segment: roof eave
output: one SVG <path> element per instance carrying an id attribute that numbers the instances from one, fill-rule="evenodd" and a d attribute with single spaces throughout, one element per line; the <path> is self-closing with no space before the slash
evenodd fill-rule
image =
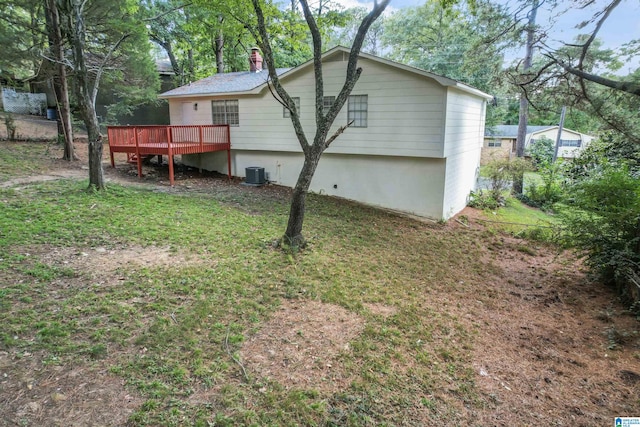
<path id="1" fill-rule="evenodd" d="M 483 98 L 488 101 L 493 100 L 494 96 L 490 94 L 484 92 L 480 90 L 470 86 L 463 84 L 459 82 L 457 82 L 453 85 L 451 85 L 451 87 L 455 87 L 460 90 L 477 96 Z"/>
<path id="2" fill-rule="evenodd" d="M 482 91 L 453 79 L 436 74 L 408 65 L 393 61 L 373 55 L 361 52 L 360 56 L 367 59 L 378 62 L 397 68 L 416 74 L 433 79 L 443 86 L 448 87 L 454 87 L 460 90 L 483 98 L 487 100 L 493 100 L 493 96 Z M 345 47 L 338 46 L 338 48 L 348 51 Z"/>
<path id="3" fill-rule="evenodd" d="M 362 52 L 360 52 L 359 57 L 384 64 L 392 67 L 397 68 L 435 80 L 444 87 L 455 87 L 460 90 L 483 98 L 487 100 L 493 100 L 493 96 L 458 81 L 442 76 L 414 67 Z M 285 78 L 313 65 L 313 58 L 300 65 L 285 72 L 278 76 L 281 79 Z M 323 53 L 321 58 L 323 61 L 337 52 L 350 53 L 350 49 L 339 45 Z"/>
<path id="4" fill-rule="evenodd" d="M 159 94 L 158 97 L 160 99 L 185 98 L 199 98 L 203 97 L 226 96 L 253 95 L 262 92 L 263 85 L 261 85 L 257 87 L 247 91 L 221 92 L 196 93 L 192 94 L 177 94 L 171 95 Z"/>

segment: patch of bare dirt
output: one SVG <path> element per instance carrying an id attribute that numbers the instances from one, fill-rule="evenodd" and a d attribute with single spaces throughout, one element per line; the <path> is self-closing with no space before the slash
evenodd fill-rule
<path id="1" fill-rule="evenodd" d="M 331 393 L 348 388 L 351 380 L 344 372 L 339 361 L 339 354 L 349 351 L 349 342 L 358 336 L 364 329 L 364 319 L 341 307 L 331 304 L 325 304 L 317 301 L 285 300 L 281 307 L 267 323 L 263 325 L 256 335 L 252 336 L 242 345 L 241 356 L 247 368 L 261 377 L 276 381 L 286 388 L 315 389 L 324 392 Z"/>
<path id="2" fill-rule="evenodd" d="M 471 314 L 481 326 L 474 346 L 473 362 L 479 388 L 494 403 L 493 407 L 478 414 L 480 425 L 517 425 L 524 419 L 530 420 L 531 425 L 606 425 L 612 423 L 614 416 L 633 416 L 639 409 L 637 397 L 640 393 L 640 383 L 627 380 L 640 373 L 640 361 L 637 357 L 640 343 L 634 333 L 638 329 L 637 320 L 622 311 L 613 291 L 589 280 L 584 269 L 571 253 L 554 251 L 544 246 L 531 247 L 532 243 L 502 236 L 496 239 L 492 253 L 487 255 L 487 261 L 497 267 L 501 273 L 487 286 L 485 297 L 479 296 Z M 630 338 L 626 343 L 616 342 L 615 331 Z"/>
<path id="3" fill-rule="evenodd" d="M 15 248 L 16 253 L 38 258 L 41 262 L 51 266 L 71 268 L 81 276 L 105 283 L 110 283 L 118 280 L 117 271 L 128 268 L 184 266 L 197 265 L 206 262 L 210 264 L 216 262 L 205 255 L 190 254 L 173 250 L 167 247 L 151 247 L 133 246 L 110 248 L 100 247 L 88 248 L 34 246 L 32 247 Z"/>
<path id="4" fill-rule="evenodd" d="M 137 267 L 182 266 L 197 264 L 203 261 L 199 258 L 183 253 L 174 251 L 167 247 L 154 247 L 131 246 L 114 249 L 109 249 L 101 247 L 86 249 L 82 251 L 72 248 L 57 248 L 49 252 L 49 262 L 64 265 L 70 264 L 84 271 L 92 273 L 98 271 L 102 274 L 110 274 L 120 268 L 132 266 Z"/>
<path id="5" fill-rule="evenodd" d="M 41 182 L 51 181 L 70 178 L 77 179 L 82 179 L 87 177 L 88 172 L 80 169 L 61 169 L 61 170 L 47 174 L 37 175 L 26 177 L 12 179 L 0 183 L 0 188 L 8 188 L 12 187 L 17 189 L 21 186 Z"/>
<path id="6" fill-rule="evenodd" d="M 85 364 L 77 364 L 61 366 L 43 363 L 39 354 L 31 354 L 27 353 L 10 355 L 6 352 L 0 352 L 0 414 L 0 426 L 32 425 L 37 426 L 120 426 L 125 424 L 132 412 L 142 404 L 142 399 L 127 392 L 122 379 L 114 376 L 97 366 L 89 366 Z"/>
<path id="7" fill-rule="evenodd" d="M 395 315 L 397 312 L 397 308 L 392 306 L 376 303 L 365 303 L 362 305 L 372 313 L 372 314 L 384 317 L 386 318 Z"/>
<path id="8" fill-rule="evenodd" d="M 45 119 L 45 118 L 37 116 L 17 114 L 12 114 L 16 128 L 16 139 L 43 140 L 57 139 L 57 122 Z M 2 121 L 0 124 L 0 139 L 7 139 L 7 131 L 4 122 L 5 113 L 3 111 L 0 115 Z"/>

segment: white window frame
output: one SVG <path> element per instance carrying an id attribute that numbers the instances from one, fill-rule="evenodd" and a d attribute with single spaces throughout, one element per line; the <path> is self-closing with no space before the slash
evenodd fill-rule
<path id="1" fill-rule="evenodd" d="M 559 147 L 561 147 L 580 148 L 582 145 L 582 141 L 580 140 L 565 140 L 561 139 L 559 145 Z"/>
<path id="2" fill-rule="evenodd" d="M 350 127 L 360 128 L 364 128 L 368 127 L 368 95 L 350 95 L 348 101 L 348 123 L 354 122 Z"/>
<path id="3" fill-rule="evenodd" d="M 336 96 L 324 96 L 323 99 L 323 115 L 326 116 L 329 110 L 335 101 Z"/>
<path id="4" fill-rule="evenodd" d="M 212 100 L 212 123 L 215 125 L 223 125 L 227 124 L 235 127 L 239 126 L 239 99 L 230 99 L 228 100 Z"/>
<path id="5" fill-rule="evenodd" d="M 503 147 L 502 146 L 502 141 L 499 139 L 495 139 L 493 140 L 489 140 L 488 143 L 488 147 L 495 148 Z"/>
<path id="6" fill-rule="evenodd" d="M 300 97 L 291 97 L 294 102 L 296 109 L 298 113 L 298 117 L 300 117 Z M 290 118 L 290 113 L 291 113 L 289 109 L 283 105 L 283 118 Z"/>

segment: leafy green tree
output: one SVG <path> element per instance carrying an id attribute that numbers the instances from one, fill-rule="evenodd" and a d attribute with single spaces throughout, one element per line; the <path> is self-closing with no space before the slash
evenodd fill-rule
<path id="1" fill-rule="evenodd" d="M 37 73 L 41 62 L 41 53 L 46 42 L 46 32 L 44 27 L 43 2 L 35 0 L 0 0 L 0 40 L 6 41 L 3 45 L 3 51 L 0 57 L 0 72 L 6 77 L 19 79 L 29 77 Z"/>
<path id="2" fill-rule="evenodd" d="M 313 41 L 306 22 L 300 0 L 291 0 L 286 8 L 273 8 L 269 9 L 270 31 L 273 42 L 273 49 L 274 61 L 281 67 L 295 67 L 311 59 L 313 55 Z M 352 22 L 355 18 L 345 11 L 339 3 L 329 0 L 320 0 L 309 10 L 316 22 L 323 46 L 331 47 L 337 44 L 333 41 L 334 31 Z"/>
<path id="3" fill-rule="evenodd" d="M 338 45 L 347 46 L 351 46 L 357 33 L 361 21 L 368 13 L 367 9 L 363 7 L 356 7 L 345 10 L 343 14 L 343 25 L 336 25 L 331 28 L 329 38 L 325 44 L 329 47 Z M 385 30 L 385 17 L 382 16 L 372 24 L 367 34 L 363 43 L 362 51 L 378 56 L 381 55 L 383 42 L 382 37 Z"/>
<path id="4" fill-rule="evenodd" d="M 65 41 L 63 37 L 62 24 L 56 0 L 46 0 L 45 13 L 46 25 L 49 43 L 49 51 L 50 57 L 49 61 L 53 63 L 54 72 L 53 79 L 54 91 L 56 95 L 56 100 L 58 116 L 58 140 L 64 140 L 64 150 L 63 159 L 71 161 L 76 159 L 75 149 L 73 143 L 73 138 L 72 117 L 70 103 L 69 87 L 67 76 L 67 66 L 65 62 Z"/>
<path id="5" fill-rule="evenodd" d="M 281 67 L 294 67 L 303 63 L 309 59 L 312 55 L 311 38 L 305 21 L 299 10 L 299 1 L 292 0 L 286 9 L 278 11 L 276 15 L 271 18 L 274 23 L 279 22 L 280 25 L 272 25 L 272 36 L 274 40 L 273 53 L 275 62 Z"/>
<path id="6" fill-rule="evenodd" d="M 516 44 L 518 35 L 511 30 L 512 20 L 505 8 L 488 1 L 458 2 L 452 6 L 443 6 L 441 1 L 431 0 L 421 6 L 398 10 L 384 20 L 383 44 L 389 58 L 396 61 L 414 66 L 451 78 L 456 79 L 490 93 L 496 93 L 496 88 L 505 85 L 502 69 L 505 49 Z M 499 124 L 503 112 L 490 105 L 486 124 L 490 125 Z"/>
<path id="7" fill-rule="evenodd" d="M 63 4 L 58 3 L 61 19 L 66 25 L 66 33 L 72 53 L 71 63 L 73 68 L 73 87 L 79 113 L 87 129 L 89 152 L 89 186 L 100 191 L 105 188 L 102 164 L 102 139 L 96 113 L 96 100 L 103 77 L 114 71 L 113 65 L 140 64 L 151 64 L 149 57 L 150 47 L 147 40 L 144 26 L 136 15 L 138 4 L 132 0 L 123 0 L 108 2 L 73 0 Z M 154 74 L 157 83 L 157 74 Z"/>

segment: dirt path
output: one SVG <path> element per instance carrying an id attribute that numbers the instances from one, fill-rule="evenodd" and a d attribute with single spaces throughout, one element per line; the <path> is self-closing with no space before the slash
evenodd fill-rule
<path id="1" fill-rule="evenodd" d="M 62 179 L 67 179 L 71 178 L 76 179 L 81 179 L 86 178 L 87 172 L 82 170 L 74 169 L 63 169 L 51 174 L 36 175 L 22 178 L 13 179 L 0 183 L 0 188 L 9 188 L 33 183 L 51 181 Z"/>

